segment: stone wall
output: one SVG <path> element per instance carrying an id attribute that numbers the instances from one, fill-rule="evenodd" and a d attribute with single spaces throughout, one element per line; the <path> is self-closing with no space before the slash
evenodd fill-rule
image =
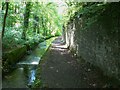
<path id="1" fill-rule="evenodd" d="M 92 23 L 87 29 L 82 29 L 84 26 L 86 18 L 85 16 L 79 17 L 74 18 L 73 20 L 68 23 L 66 31 L 66 42 L 67 44 L 70 48 L 71 49 L 76 51 L 77 55 L 81 57 L 88 62 L 89 62 L 94 65 L 97 66 L 103 70 L 105 75 L 107 75 L 111 77 L 115 77 L 116 79 L 120 80 L 120 42 L 119 44 L 120 38 L 120 12 L 118 8 L 119 6 L 120 8 L 120 3 L 113 3 L 108 6 L 104 12 L 103 11 L 99 17 L 98 16 L 96 22 Z"/>
<path id="2" fill-rule="evenodd" d="M 3 53 L 2 56 L 3 59 L 2 64 L 3 69 L 2 72 L 3 70 L 3 75 L 7 73 L 8 72 L 12 71 L 13 69 L 14 68 L 15 68 L 16 63 L 20 61 L 20 60 L 25 54 L 27 50 L 27 48 L 24 44 L 23 46 L 18 47 L 14 49 Z"/>

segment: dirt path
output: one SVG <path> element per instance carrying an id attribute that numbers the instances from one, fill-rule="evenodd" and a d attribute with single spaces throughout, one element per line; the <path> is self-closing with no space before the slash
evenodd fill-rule
<path id="1" fill-rule="evenodd" d="M 38 71 L 40 75 L 38 75 L 42 82 L 42 87 L 55 88 L 87 88 L 92 87 L 107 87 L 108 85 L 106 81 L 102 75 L 101 75 L 100 71 L 92 66 L 89 65 L 91 64 L 85 63 L 82 59 L 78 61 L 68 50 L 64 48 L 59 48 L 63 46 L 60 42 L 60 38 L 57 38 L 52 44 L 52 45 L 45 55 L 39 67 Z"/>

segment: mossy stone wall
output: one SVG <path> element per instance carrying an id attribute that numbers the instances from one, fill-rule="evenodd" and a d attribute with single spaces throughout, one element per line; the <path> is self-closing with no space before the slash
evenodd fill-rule
<path id="1" fill-rule="evenodd" d="M 23 46 L 18 47 L 14 49 L 3 53 L 2 59 L 3 57 L 3 63 L 2 61 L 3 65 L 2 63 L 3 69 L 3 74 L 4 72 L 8 72 L 11 70 L 9 69 L 15 68 L 15 64 L 24 56 L 27 50 L 27 48 L 24 44 Z"/>
<path id="2" fill-rule="evenodd" d="M 66 34 L 67 36 L 67 43 L 70 47 L 71 50 L 71 47 L 74 51 L 75 50 L 78 57 L 80 56 L 81 57 L 88 62 L 102 69 L 104 73 L 104 74 L 110 77 L 113 77 L 120 81 L 120 10 L 117 8 L 120 8 L 120 3 L 113 3 L 109 5 L 103 13 L 102 11 L 99 17 L 98 16 L 96 22 L 91 24 L 85 29 L 82 28 L 86 25 L 85 21 L 86 21 L 88 17 L 83 16 L 81 17 L 77 17 L 73 19 L 73 20 L 68 23 L 67 28 Z"/>

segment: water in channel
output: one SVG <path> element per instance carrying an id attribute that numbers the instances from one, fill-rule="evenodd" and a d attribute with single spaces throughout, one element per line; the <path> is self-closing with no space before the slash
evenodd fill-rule
<path id="1" fill-rule="evenodd" d="M 42 56 L 48 48 L 50 44 L 55 38 L 50 38 L 52 39 L 49 39 L 41 43 L 28 55 L 24 57 L 21 61 L 16 64 L 16 69 L 4 77 L 2 81 L 2 88 L 29 88 L 31 84 L 32 85 L 34 83 L 35 77 L 37 66 L 38 65 L 40 61 Z"/>

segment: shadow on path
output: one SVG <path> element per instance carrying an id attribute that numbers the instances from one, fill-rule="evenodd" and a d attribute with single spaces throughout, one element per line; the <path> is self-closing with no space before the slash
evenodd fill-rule
<path id="1" fill-rule="evenodd" d="M 61 43 L 61 38 L 56 38 L 58 39 L 54 40 L 51 46 L 43 58 L 41 63 L 39 64 L 38 73 L 41 75 L 38 75 L 40 79 L 42 82 L 42 87 L 55 88 L 90 88 L 107 87 L 107 83 L 103 78 L 103 77 L 100 72 L 98 68 L 98 70 L 95 68 L 91 66 L 87 63 L 83 61 L 85 60 L 79 59 L 79 60 L 71 54 L 64 44 Z"/>

